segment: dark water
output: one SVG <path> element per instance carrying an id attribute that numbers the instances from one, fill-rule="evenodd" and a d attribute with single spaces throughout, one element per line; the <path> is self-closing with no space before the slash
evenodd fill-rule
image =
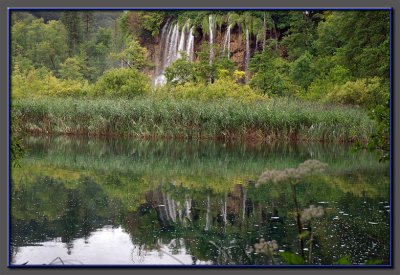
<path id="1" fill-rule="evenodd" d="M 13 264 L 90 264 L 209 265 L 284 265 L 292 263 L 319 264 L 351 263 L 356 264 L 372 263 L 389 264 L 390 243 L 389 164 L 379 164 L 373 156 L 366 152 L 352 153 L 350 147 L 343 145 L 303 144 L 230 144 L 208 142 L 134 141 L 54 138 L 50 139 L 26 138 L 25 145 L 29 150 L 20 167 L 12 169 L 11 216 L 11 258 Z M 290 182 L 271 183 L 254 186 L 263 170 L 294 167 L 308 159 L 317 159 L 330 165 L 326 173 L 302 179 L 293 187 Z M 312 205 L 322 208 L 320 215 L 298 223 L 296 217 Z M 259 251 L 255 248 L 261 239 L 277 243 L 273 250 Z"/>

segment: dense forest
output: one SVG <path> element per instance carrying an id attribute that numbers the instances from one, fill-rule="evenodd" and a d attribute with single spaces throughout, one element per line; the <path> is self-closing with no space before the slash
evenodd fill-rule
<path id="1" fill-rule="evenodd" d="M 382 159 L 387 159 L 389 150 L 390 28 L 389 11 L 340 11 L 318 10 L 188 11 L 165 10 L 161 11 L 47 11 L 13 12 L 11 19 L 11 95 L 13 107 L 13 132 L 28 132 L 54 134 L 117 135 L 156 137 L 247 139 L 266 139 L 356 141 L 380 151 Z"/>

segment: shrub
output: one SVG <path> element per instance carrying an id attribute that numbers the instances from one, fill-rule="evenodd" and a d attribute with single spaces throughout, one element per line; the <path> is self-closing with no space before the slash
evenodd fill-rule
<path id="1" fill-rule="evenodd" d="M 224 78 L 222 79 L 217 79 L 213 84 L 195 83 L 191 82 L 183 85 L 178 85 L 173 91 L 173 95 L 178 98 L 187 98 L 201 100 L 228 99 L 234 99 L 238 101 L 245 102 L 249 102 L 266 99 L 268 97 L 263 96 L 258 92 L 247 85 L 238 84 L 235 80 L 228 78 Z"/>
<path id="2" fill-rule="evenodd" d="M 194 64 L 191 62 L 187 60 L 187 55 L 183 52 L 183 57 L 177 60 L 170 66 L 165 69 L 165 76 L 167 80 L 167 82 L 173 84 L 173 85 L 182 84 L 191 81 L 195 79 L 195 75 Z"/>
<path id="3" fill-rule="evenodd" d="M 130 98 L 138 95 L 142 95 L 149 92 L 150 88 L 150 80 L 147 76 L 135 69 L 123 68 L 117 69 L 112 69 L 104 73 L 98 80 L 95 84 L 93 88 L 91 93 L 95 96 L 120 96 Z"/>
<path id="4" fill-rule="evenodd" d="M 87 81 L 79 80 L 81 81 L 68 79 L 63 80 L 56 77 L 47 69 L 43 67 L 38 69 L 32 69 L 26 72 L 22 72 L 17 64 L 12 71 L 11 84 L 11 94 L 12 98 L 36 97 L 49 96 L 78 96 L 85 95 L 89 89 L 89 85 Z"/>
<path id="5" fill-rule="evenodd" d="M 380 79 L 381 78 L 375 77 L 371 79 L 358 79 L 354 81 L 349 81 L 342 85 L 338 85 L 333 88 L 330 93 L 326 96 L 325 100 L 331 102 L 336 103 L 357 105 L 366 107 L 375 105 L 384 104 L 385 95 L 390 92 L 382 86 Z"/>
<path id="6" fill-rule="evenodd" d="M 311 84 L 307 90 L 300 90 L 297 94 L 300 98 L 310 100 L 319 100 L 327 96 L 332 90 L 335 86 L 343 84 L 350 80 L 350 74 L 348 70 L 340 65 L 336 65 L 336 66 L 329 70 L 329 72 L 324 76 L 319 77 L 314 80 Z"/>

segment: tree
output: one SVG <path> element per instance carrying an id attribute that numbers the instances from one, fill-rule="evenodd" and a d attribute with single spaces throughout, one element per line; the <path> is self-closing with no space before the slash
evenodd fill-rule
<path id="1" fill-rule="evenodd" d="M 279 95 L 281 96 L 286 95 L 290 92 L 291 83 L 287 76 L 288 70 L 288 65 L 283 59 L 274 57 L 270 55 L 271 54 L 266 51 L 260 53 L 256 53 L 250 61 L 249 67 L 250 71 L 254 74 L 250 82 L 250 86 L 254 88 L 260 89 L 264 94 L 275 95 Z"/>
<path id="2" fill-rule="evenodd" d="M 43 19 L 33 19 L 35 20 L 17 22 L 12 26 L 11 33 L 11 52 L 13 61 L 23 57 L 31 61 L 32 65 L 36 68 L 44 66 L 52 70 L 56 73 L 59 67 L 59 64 L 65 60 L 67 56 L 67 33 L 63 24 L 58 21 L 50 21 L 44 23 Z"/>
<path id="3" fill-rule="evenodd" d="M 65 79 L 76 80 L 83 80 L 82 67 L 83 66 L 81 60 L 76 56 L 74 57 L 70 57 L 65 60 L 65 62 L 60 65 L 60 73 L 61 77 Z"/>
<path id="4" fill-rule="evenodd" d="M 74 11 L 64 11 L 61 15 L 61 20 L 67 30 L 68 34 L 68 43 L 69 55 L 71 56 L 75 55 L 78 51 L 79 44 L 82 42 L 82 21 L 78 12 Z"/>
<path id="5" fill-rule="evenodd" d="M 124 97 L 131 98 L 135 96 L 144 94 L 149 92 L 150 88 L 150 80 L 147 76 L 140 72 L 135 68 L 121 68 L 117 69 L 112 69 L 104 73 L 98 80 L 94 85 L 92 93 L 96 96 L 107 96 L 111 97 L 118 96 Z"/>
<path id="6" fill-rule="evenodd" d="M 292 81 L 304 89 L 308 88 L 308 87 L 312 82 L 313 81 L 316 74 L 315 72 L 315 68 L 313 66 L 312 57 L 308 51 L 307 51 L 297 59 L 291 64 L 290 77 Z"/>
<path id="7" fill-rule="evenodd" d="M 111 29 L 107 29 L 100 27 L 90 40 L 82 44 L 79 55 L 79 59 L 81 60 L 82 68 L 82 72 L 86 79 L 90 81 L 95 81 L 98 77 L 102 75 L 104 71 L 110 68 L 110 66 L 108 58 L 112 49 L 112 38 Z"/>
<path id="8" fill-rule="evenodd" d="M 291 60 L 296 60 L 307 51 L 312 52 L 312 43 L 315 38 L 316 28 L 318 23 L 321 18 L 321 14 L 316 11 L 290 11 L 289 23 L 290 27 L 285 35 L 282 40 L 282 44 L 287 47 L 288 57 Z"/>
<path id="9" fill-rule="evenodd" d="M 81 14 L 82 22 L 84 37 L 85 40 L 89 40 L 93 31 L 94 18 L 93 11 L 82 11 Z"/>
<path id="10" fill-rule="evenodd" d="M 150 64 L 147 60 L 147 49 L 143 47 L 142 48 L 136 38 L 134 38 L 130 36 L 127 37 L 126 38 L 126 48 L 122 51 L 119 53 L 115 53 L 112 55 L 115 59 L 120 60 L 127 66 L 130 68 L 140 70 L 150 65 Z"/>
<path id="11" fill-rule="evenodd" d="M 165 76 L 167 80 L 168 83 L 171 83 L 175 85 L 179 84 L 183 84 L 190 81 L 194 81 L 195 79 L 195 75 L 194 64 L 191 62 L 187 60 L 187 55 L 186 53 L 182 53 L 182 58 L 181 58 L 177 60 L 170 66 L 165 69 Z"/>

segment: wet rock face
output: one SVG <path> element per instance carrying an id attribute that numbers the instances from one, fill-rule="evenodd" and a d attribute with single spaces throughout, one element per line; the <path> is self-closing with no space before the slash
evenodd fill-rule
<path id="1" fill-rule="evenodd" d="M 150 68 L 146 69 L 145 73 L 149 75 L 154 80 L 161 75 L 170 62 L 166 62 L 166 60 L 174 61 L 179 57 L 178 48 L 182 48 L 188 55 L 192 55 L 190 59 L 196 62 L 197 58 L 196 52 L 201 51 L 201 45 L 210 43 L 210 37 L 203 32 L 201 28 L 192 29 L 192 41 L 189 40 L 191 28 L 187 27 L 183 33 L 181 29 L 177 34 L 175 33 L 176 39 L 173 39 L 173 25 L 168 20 L 160 32 L 158 37 L 141 41 L 141 45 L 147 48 L 148 52 L 147 56 L 152 65 Z M 223 25 L 221 29 L 215 28 L 213 35 L 213 43 L 215 51 L 214 55 L 218 55 L 223 54 L 223 51 L 229 49 L 229 58 L 235 63 L 239 70 L 246 71 L 246 40 L 244 31 L 237 26 L 230 27 L 230 33 L 227 37 L 228 26 Z M 254 41 L 254 37 L 250 36 L 248 45 L 251 56 L 257 43 Z M 184 34 L 183 45 L 181 38 Z"/>

